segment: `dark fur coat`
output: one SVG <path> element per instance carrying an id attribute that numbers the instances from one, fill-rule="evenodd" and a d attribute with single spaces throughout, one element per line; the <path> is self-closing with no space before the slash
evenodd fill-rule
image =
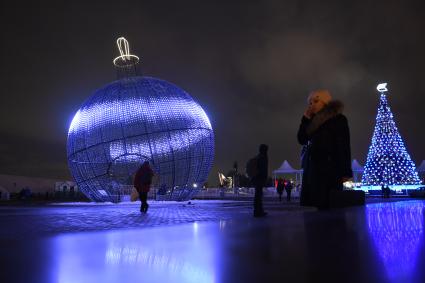
<path id="1" fill-rule="evenodd" d="M 300 144 L 304 146 L 304 153 L 302 158 L 303 176 L 303 183 L 301 195 L 301 205 L 315 206 L 321 208 L 325 208 L 329 207 L 329 192 L 332 190 L 342 190 L 342 177 L 352 177 L 351 161 L 350 138 L 348 123 L 347 118 L 342 114 L 343 110 L 343 104 L 338 101 L 331 101 L 310 120 L 303 116 L 298 132 L 298 140 Z"/>

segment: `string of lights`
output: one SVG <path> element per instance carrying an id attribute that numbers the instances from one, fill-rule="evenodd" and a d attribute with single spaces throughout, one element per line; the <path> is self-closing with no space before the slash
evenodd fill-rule
<path id="1" fill-rule="evenodd" d="M 67 145 L 68 161 L 71 172 L 81 191 L 93 201 L 104 201 L 119 202 L 124 195 L 129 194 L 132 188 L 134 174 L 143 161 L 149 161 L 155 172 L 157 180 L 154 184 L 157 190 L 156 198 L 163 200 L 187 200 L 197 193 L 207 178 L 213 162 L 214 154 L 214 136 L 211 124 L 204 110 L 187 92 L 164 80 L 125 72 L 126 76 L 99 89 L 82 105 L 75 115 L 69 128 Z M 129 54 L 129 43 L 123 38 L 119 38 L 117 44 L 121 55 L 114 60 L 115 67 L 136 70 L 133 65 L 139 61 L 132 60 L 137 56 Z"/>
<path id="2" fill-rule="evenodd" d="M 364 170 L 362 181 L 362 186 L 403 185 L 416 185 L 421 183 L 414 163 L 411 158 L 402 139 L 394 120 L 394 118 L 388 103 L 386 92 L 387 92 L 386 83 L 378 85 L 377 89 L 380 93 L 380 102 L 376 119 L 376 123 Z"/>

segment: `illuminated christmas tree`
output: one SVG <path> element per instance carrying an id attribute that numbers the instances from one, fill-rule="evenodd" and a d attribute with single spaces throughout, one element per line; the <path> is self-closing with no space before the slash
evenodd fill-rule
<path id="1" fill-rule="evenodd" d="M 420 184 L 420 180 L 414 164 L 409 155 L 394 121 L 392 112 L 388 104 L 386 93 L 387 92 L 386 83 L 378 85 L 377 89 L 380 93 L 380 101 L 372 142 L 368 154 L 362 181 L 363 186 L 399 185 L 415 185 Z"/>

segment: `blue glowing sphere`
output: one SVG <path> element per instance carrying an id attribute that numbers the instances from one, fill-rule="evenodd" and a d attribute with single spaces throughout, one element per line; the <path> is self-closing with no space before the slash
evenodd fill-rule
<path id="1" fill-rule="evenodd" d="M 156 173 L 152 190 L 156 199 L 171 200 L 188 200 L 196 194 L 207 178 L 213 162 L 214 154 L 214 135 L 209 119 L 200 105 L 193 100 L 189 94 L 171 83 L 155 78 L 138 76 L 123 79 L 113 82 L 98 90 L 82 105 L 73 118 L 68 133 L 67 154 L 70 170 L 81 191 L 93 201 L 107 201 L 118 202 L 131 193 L 134 173 L 143 161 L 148 160 Z"/>

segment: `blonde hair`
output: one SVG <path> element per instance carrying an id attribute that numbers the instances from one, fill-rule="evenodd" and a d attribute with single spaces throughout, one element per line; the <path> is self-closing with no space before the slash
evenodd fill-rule
<path id="1" fill-rule="evenodd" d="M 315 90 L 311 92 L 308 98 L 308 102 L 314 97 L 316 97 L 321 101 L 326 104 L 328 104 L 332 99 L 332 97 L 329 91 L 330 90 L 322 89 L 318 89 L 320 90 Z"/>

